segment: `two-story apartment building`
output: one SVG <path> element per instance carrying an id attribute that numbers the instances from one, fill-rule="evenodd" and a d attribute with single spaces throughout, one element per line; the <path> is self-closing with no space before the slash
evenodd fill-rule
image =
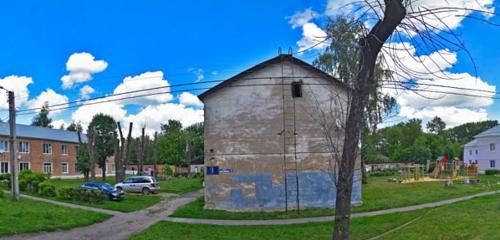
<path id="1" fill-rule="evenodd" d="M 464 145 L 464 163 L 468 164 L 477 163 L 478 165 L 478 171 L 482 173 L 488 169 L 500 169 L 500 147 L 498 151 L 496 148 L 500 146 L 500 125 L 498 125 L 475 136 L 474 135 L 474 140 Z"/>
<path id="2" fill-rule="evenodd" d="M 37 172 L 49 173 L 53 176 L 67 177 L 79 175 L 76 169 L 76 157 L 78 145 L 78 137 L 77 133 L 69 131 L 16 124 L 18 151 L 18 169 L 23 170 L 30 170 Z M 0 123 L 0 173 L 5 173 L 10 172 L 10 157 L 11 155 L 9 145 L 9 125 L 6 123 Z M 86 136 L 82 134 L 83 141 L 86 141 Z"/>

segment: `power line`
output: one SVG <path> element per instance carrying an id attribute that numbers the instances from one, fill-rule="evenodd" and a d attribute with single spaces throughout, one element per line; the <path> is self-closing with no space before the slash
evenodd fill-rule
<path id="1" fill-rule="evenodd" d="M 114 98 L 101 101 L 95 101 L 95 100 L 133 93 L 148 91 L 155 89 L 167 88 L 168 87 L 161 87 L 138 90 L 113 95 L 103 96 L 91 99 L 74 101 L 65 103 L 57 104 L 48 107 L 61 106 L 65 106 L 59 108 L 51 109 L 52 111 L 56 111 L 85 106 L 118 101 L 122 101 L 130 99 L 174 93 L 179 92 L 206 90 L 210 89 L 211 87 L 194 88 L 166 91 L 154 93 L 149 93 L 118 98 Z M 500 97 L 489 96 L 454 92 L 425 89 L 413 89 L 400 86 L 382 86 L 382 88 L 418 92 L 425 92 L 446 94 L 473 97 L 477 97 L 493 99 L 500 99 Z M 259 83 L 255 84 L 249 84 L 229 85 L 224 87 L 248 87 L 263 86 L 261 87 L 269 86 L 284 85 L 280 83 Z M 19 115 L 26 115 L 37 114 L 36 110 L 41 108 L 34 108 L 32 109 L 26 109 L 19 111 Z M 303 83 L 303 85 L 330 85 L 333 83 Z M 186 83 L 175 85 L 176 86 L 184 86 L 193 85 L 199 83 Z M 252 79 L 271 79 L 277 77 L 260 77 L 258 78 L 249 78 Z M 64 105 L 79 103 L 82 102 L 87 102 L 82 104 L 70 106 L 66 106 Z M 293 77 L 296 78 L 320 78 L 318 77 Z M 211 82 L 219 82 L 223 80 L 215 80 Z M 470 90 L 478 90 L 476 89 L 467 89 Z M 174 85 L 168 86 L 173 87 Z"/>

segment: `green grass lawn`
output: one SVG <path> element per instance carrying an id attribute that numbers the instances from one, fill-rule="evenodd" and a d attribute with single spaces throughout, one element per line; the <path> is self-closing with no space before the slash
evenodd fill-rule
<path id="1" fill-rule="evenodd" d="M 456 182 L 454 188 L 444 188 L 444 182 L 429 182 L 423 183 L 401 184 L 387 181 L 388 177 L 371 177 L 368 184 L 364 185 L 362 194 L 363 204 L 353 208 L 353 212 L 361 212 L 408 206 L 459 197 L 495 189 L 500 189 L 500 176 L 492 176 L 480 175 L 480 184 L 470 185 L 466 185 Z M 204 203 L 204 198 L 199 199 L 176 210 L 171 216 L 176 217 L 196 218 L 219 219 L 281 219 L 303 217 L 334 215 L 334 209 L 307 209 L 300 212 L 292 211 L 287 213 L 283 212 L 229 212 L 221 210 L 207 210 L 203 209 Z"/>
<path id="2" fill-rule="evenodd" d="M 490 239 L 500 239 L 499 221 L 500 211 L 500 193 L 444 206 L 438 208 L 414 211 L 410 212 L 351 219 L 351 239 L 365 239 L 379 235 L 413 220 L 418 219 L 404 227 L 381 238 L 382 239 Z M 333 222 L 272 226 L 224 226 L 176 223 L 162 221 L 152 226 L 143 232 L 132 237 L 133 240 L 146 239 L 194 240 L 209 239 L 229 240 L 250 239 L 288 239 L 292 240 L 307 239 L 331 239 Z"/>
<path id="3" fill-rule="evenodd" d="M 171 179 L 164 181 L 160 181 L 160 192 L 176 193 L 180 194 L 184 193 L 191 192 L 198 190 L 202 188 L 203 179 L 201 178 L 191 178 L 179 177 L 169 178 Z"/>
<path id="4" fill-rule="evenodd" d="M 11 235 L 15 234 L 42 231 L 53 231 L 61 229 L 68 229 L 80 226 L 90 225 L 97 222 L 101 222 L 110 217 L 109 215 L 105 214 L 63 207 L 42 202 L 25 199 L 21 199 L 20 201 L 11 201 L 10 196 L 6 194 L 3 198 L 0 198 L 0 236 Z"/>

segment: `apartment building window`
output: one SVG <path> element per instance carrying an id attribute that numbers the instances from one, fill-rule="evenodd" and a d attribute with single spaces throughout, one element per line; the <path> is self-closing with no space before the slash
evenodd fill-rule
<path id="1" fill-rule="evenodd" d="M 472 155 L 472 150 L 469 150 L 469 155 Z"/>
<path id="2" fill-rule="evenodd" d="M 478 154 L 478 150 L 476 148 L 475 152 L 476 156 Z"/>
<path id="3" fill-rule="evenodd" d="M 68 163 L 62 163 L 61 167 L 61 171 L 63 174 L 67 174 L 69 172 L 68 169 Z"/>
<path id="4" fill-rule="evenodd" d="M 0 141 L 0 152 L 9 152 L 9 142 L 5 140 L 1 140 L 3 141 Z"/>
<path id="5" fill-rule="evenodd" d="M 490 160 L 490 168 L 496 168 L 496 164 L 495 160 Z"/>
<path id="6" fill-rule="evenodd" d="M 62 145 L 61 146 L 61 154 L 64 155 L 68 155 L 68 146 L 64 144 Z"/>
<path id="7" fill-rule="evenodd" d="M 294 98 L 298 98 L 302 97 L 302 83 L 301 81 L 299 82 L 292 82 L 292 97 Z"/>
<path id="8" fill-rule="evenodd" d="M 52 163 L 44 163 L 43 166 L 43 172 L 47 174 L 50 173 L 52 173 Z"/>
<path id="9" fill-rule="evenodd" d="M 20 171 L 27 170 L 29 170 L 30 169 L 29 162 L 21 162 L 20 161 L 19 166 Z"/>
<path id="10" fill-rule="evenodd" d="M 52 154 L 52 145 L 50 144 L 43 144 L 43 154 Z"/>
<path id="11" fill-rule="evenodd" d="M 488 146 L 490 146 L 490 152 L 495 152 L 495 149 L 496 147 L 494 143 L 492 143 Z"/>
<path id="12" fill-rule="evenodd" d="M 20 142 L 19 145 L 19 153 L 29 153 L 30 148 L 29 150 L 29 148 L 30 146 L 28 142 Z"/>
<path id="13" fill-rule="evenodd" d="M 0 173 L 8 173 L 9 171 L 9 163 L 7 162 L 0 162 Z"/>

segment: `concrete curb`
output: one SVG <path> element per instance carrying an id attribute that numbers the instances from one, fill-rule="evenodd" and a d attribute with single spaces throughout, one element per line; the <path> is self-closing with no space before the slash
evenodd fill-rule
<path id="1" fill-rule="evenodd" d="M 319 222 L 326 222 L 334 220 L 334 216 L 324 216 L 320 217 L 303 218 L 270 220 L 230 220 L 208 219 L 182 218 L 168 217 L 163 220 L 180 223 L 204 224 L 230 226 L 243 226 L 266 225 L 280 225 L 299 224 Z M 500 193 L 500 189 L 495 191 L 492 191 L 475 194 L 457 198 L 444 200 L 435 202 L 403 207 L 366 212 L 352 213 L 351 218 L 383 215 L 393 213 L 407 212 L 412 211 L 442 206 L 475 198 Z"/>

